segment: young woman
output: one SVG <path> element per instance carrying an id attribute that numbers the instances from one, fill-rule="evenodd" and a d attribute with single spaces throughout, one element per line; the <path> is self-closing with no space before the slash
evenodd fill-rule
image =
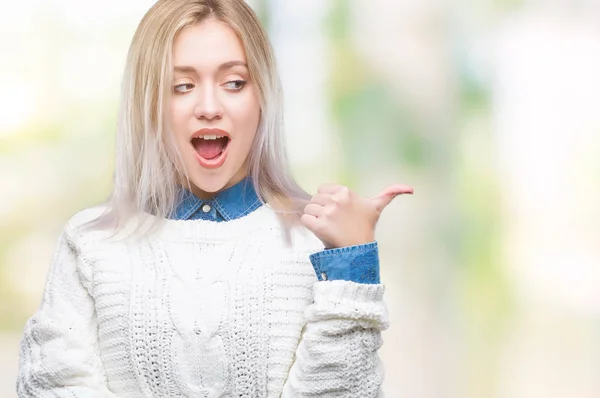
<path id="1" fill-rule="evenodd" d="M 79 212 L 69 220 L 61 236 L 39 310 L 27 322 L 23 336 L 17 389 L 20 397 L 380 397 L 383 372 L 377 352 L 382 343 L 380 332 L 388 326 L 374 232 L 381 211 L 398 194 L 413 193 L 409 187 L 394 184 L 374 198 L 361 198 L 347 188 L 332 184 L 322 185 L 311 199 L 292 179 L 284 152 L 280 87 L 270 45 L 253 11 L 241 0 L 159 0 L 146 14 L 133 37 L 126 65 L 117 138 L 117 159 L 113 194 L 106 204 Z"/>

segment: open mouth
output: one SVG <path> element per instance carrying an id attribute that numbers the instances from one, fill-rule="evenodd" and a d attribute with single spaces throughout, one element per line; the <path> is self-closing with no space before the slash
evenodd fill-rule
<path id="1" fill-rule="evenodd" d="M 224 136 L 207 135 L 202 137 L 193 138 L 191 142 L 199 156 L 207 160 L 213 160 L 217 158 L 222 155 L 226 148 L 230 140 L 228 137 Z"/>
<path id="2" fill-rule="evenodd" d="M 191 143 L 195 150 L 197 160 L 203 167 L 212 168 L 221 166 L 225 159 L 227 152 L 227 148 L 231 140 L 229 137 L 216 135 L 205 135 L 201 137 L 196 137 L 191 140 Z"/>

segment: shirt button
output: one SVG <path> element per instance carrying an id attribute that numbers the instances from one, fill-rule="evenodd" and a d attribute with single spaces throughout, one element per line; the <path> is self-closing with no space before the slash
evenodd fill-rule
<path id="1" fill-rule="evenodd" d="M 327 274 L 324 272 L 322 272 L 321 275 L 323 281 L 327 281 L 328 280 L 327 278 Z"/>
<path id="2" fill-rule="evenodd" d="M 204 213 L 208 213 L 211 209 L 210 205 L 206 204 L 205 203 L 202 207 L 202 210 Z"/>

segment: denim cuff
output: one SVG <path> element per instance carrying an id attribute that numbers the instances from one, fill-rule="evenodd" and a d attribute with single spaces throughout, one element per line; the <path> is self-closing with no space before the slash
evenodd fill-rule
<path id="1" fill-rule="evenodd" d="M 343 280 L 366 284 L 380 284 L 380 270 L 378 248 L 377 241 L 366 244 L 324 250 L 310 255 L 310 260 L 317 275 L 318 281 L 329 280 Z"/>

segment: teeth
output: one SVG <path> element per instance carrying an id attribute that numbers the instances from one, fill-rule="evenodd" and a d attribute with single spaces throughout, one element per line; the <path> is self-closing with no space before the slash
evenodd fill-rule
<path id="1" fill-rule="evenodd" d="M 224 136 L 212 135 L 206 135 L 202 137 L 200 137 L 206 140 L 214 140 L 222 138 Z"/>

